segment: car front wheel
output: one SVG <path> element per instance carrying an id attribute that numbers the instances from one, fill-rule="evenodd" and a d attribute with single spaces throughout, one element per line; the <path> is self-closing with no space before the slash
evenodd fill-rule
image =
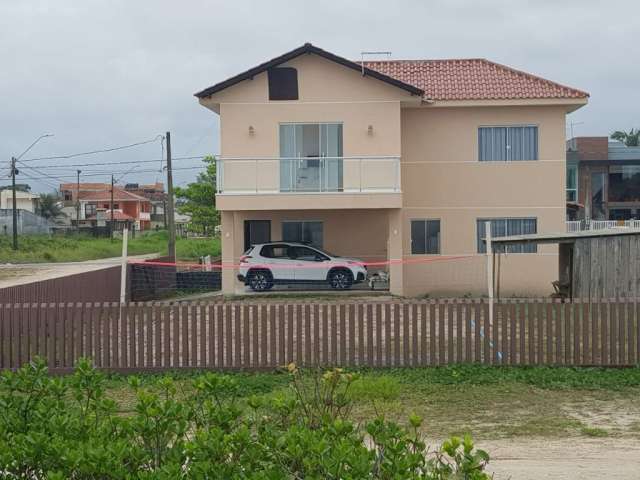
<path id="1" fill-rule="evenodd" d="M 333 270 L 329 275 L 329 283 L 332 288 L 338 290 L 343 290 L 350 289 L 353 283 L 353 276 L 350 271 L 346 270 Z"/>
<path id="2" fill-rule="evenodd" d="M 256 271 L 251 271 L 248 276 L 248 284 L 253 291 L 265 291 L 270 289 L 273 285 L 273 281 L 270 272 L 261 270 Z"/>

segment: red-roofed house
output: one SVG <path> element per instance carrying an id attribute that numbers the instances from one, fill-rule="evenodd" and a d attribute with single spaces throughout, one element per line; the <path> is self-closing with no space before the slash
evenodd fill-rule
<path id="1" fill-rule="evenodd" d="M 60 190 L 65 202 L 65 206 L 69 209 L 75 225 L 75 212 L 77 203 L 79 200 L 79 220 L 81 226 L 108 226 L 113 218 L 114 230 L 121 230 L 123 226 L 140 230 L 146 230 L 150 228 L 151 203 L 149 199 L 137 194 L 127 191 L 116 185 L 111 193 L 111 184 L 85 183 L 79 183 L 79 194 L 77 184 L 72 183 L 60 185 Z M 113 202 L 113 216 L 111 213 Z"/>
<path id="2" fill-rule="evenodd" d="M 494 236 L 565 231 L 565 116 L 588 103 L 588 93 L 484 59 L 438 60 L 402 60 L 354 62 L 307 44 L 196 93 L 199 103 L 220 115 L 221 154 L 218 158 L 216 207 L 222 212 L 222 262 L 236 264 L 248 245 L 276 239 L 309 241 L 336 254 L 389 264 L 369 270 L 386 269 L 390 275 L 390 291 L 399 295 L 485 293 L 487 279 L 484 237 L 485 222 L 490 222 Z M 535 246 L 513 246 L 501 260 L 502 295 L 551 293 L 553 281 L 558 278 L 558 246 L 544 245 L 537 250 Z M 244 289 L 231 268 L 223 270 L 223 292 L 232 293 Z"/>

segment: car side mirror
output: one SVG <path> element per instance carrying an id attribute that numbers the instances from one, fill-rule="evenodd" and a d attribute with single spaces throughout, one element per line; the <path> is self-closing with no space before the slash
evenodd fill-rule
<path id="1" fill-rule="evenodd" d="M 325 258 L 319 255 L 318 254 L 315 258 L 316 263 L 317 262 L 320 262 L 325 261 Z"/>

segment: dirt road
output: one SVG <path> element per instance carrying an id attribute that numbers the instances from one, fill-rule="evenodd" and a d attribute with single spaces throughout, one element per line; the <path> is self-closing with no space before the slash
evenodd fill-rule
<path id="1" fill-rule="evenodd" d="M 495 480 L 511 479 L 516 480 L 567 479 L 594 480 L 612 479 L 621 480 L 640 479 L 640 440 L 626 439 L 599 439 L 571 438 L 556 440 L 541 438 L 536 440 L 528 439 L 508 439 L 479 442 L 479 446 L 489 452 L 492 458 L 489 471 L 495 473 Z"/>

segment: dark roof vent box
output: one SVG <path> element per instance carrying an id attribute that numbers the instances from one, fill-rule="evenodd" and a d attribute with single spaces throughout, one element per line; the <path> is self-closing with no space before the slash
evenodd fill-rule
<path id="1" fill-rule="evenodd" d="M 276 67 L 268 69 L 268 78 L 269 100 L 299 100 L 298 87 L 298 81 L 297 70 L 292 67 Z"/>

